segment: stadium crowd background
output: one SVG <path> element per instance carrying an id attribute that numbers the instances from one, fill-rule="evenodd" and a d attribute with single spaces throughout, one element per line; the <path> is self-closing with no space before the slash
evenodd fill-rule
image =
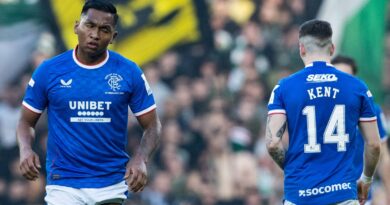
<path id="1" fill-rule="evenodd" d="M 141 194 L 133 195 L 127 204 L 152 205 L 274 205 L 281 203 L 283 184 L 283 174 L 267 154 L 264 143 L 264 126 L 266 122 L 268 97 L 272 88 L 280 78 L 286 76 L 303 67 L 297 44 L 299 24 L 306 20 L 311 10 L 305 0 L 278 0 L 248 1 L 215 0 L 207 1 L 214 46 L 213 51 L 207 50 L 212 46 L 199 43 L 193 43 L 172 48 L 153 61 L 142 66 L 153 91 L 163 125 L 161 145 L 150 165 L 150 178 L 148 186 Z M 0 61 L 14 62 L 5 69 L 1 69 L 0 106 L 0 205 L 43 205 L 45 172 L 42 170 L 40 179 L 31 182 L 26 180 L 20 175 L 18 167 L 18 151 L 15 136 L 15 129 L 26 84 L 35 68 L 45 59 L 60 53 L 58 37 L 50 28 L 48 20 L 40 20 L 42 11 L 49 8 L 42 7 L 40 0 L 32 0 L 10 5 L 17 1 L 0 1 L 0 42 L 8 44 L 6 49 L 0 49 Z M 386 115 L 390 117 L 390 20 L 388 15 L 386 20 L 385 67 L 382 81 L 385 94 L 382 106 Z M 44 163 L 47 132 L 46 115 L 38 123 L 35 149 L 40 155 L 41 162 Z M 390 204 L 390 193 L 386 193 L 378 175 L 373 187 L 375 205 Z M 133 151 L 141 136 L 141 130 L 134 118 L 129 119 L 129 152 Z M 241 9 L 255 9 L 250 16 Z"/>

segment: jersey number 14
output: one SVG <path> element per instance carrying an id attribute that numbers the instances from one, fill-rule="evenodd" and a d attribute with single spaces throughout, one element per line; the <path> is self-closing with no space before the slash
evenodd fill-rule
<path id="1" fill-rule="evenodd" d="M 345 131 L 345 105 L 336 105 L 334 108 L 332 113 L 328 121 L 323 137 L 323 143 L 333 143 L 337 144 L 337 151 L 339 152 L 346 151 L 346 143 L 349 142 L 349 135 Z M 315 106 L 306 106 L 302 111 L 303 115 L 307 115 L 307 125 L 308 143 L 304 145 L 304 153 L 317 153 L 321 152 L 321 144 L 317 143 L 317 138 L 316 117 Z"/>

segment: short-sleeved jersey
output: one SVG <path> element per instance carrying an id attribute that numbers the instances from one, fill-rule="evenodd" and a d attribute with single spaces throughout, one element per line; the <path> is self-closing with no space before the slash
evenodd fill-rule
<path id="1" fill-rule="evenodd" d="M 85 65 L 78 61 L 73 49 L 44 62 L 36 69 L 28 85 L 24 99 L 23 105 L 34 112 L 40 113 L 47 108 L 49 129 L 47 145 L 47 156 L 46 160 L 47 180 L 47 185 L 59 185 L 77 188 L 96 188 L 108 186 L 122 181 L 125 173 L 125 167 L 130 157 L 126 154 L 127 136 L 127 127 L 129 108 L 137 117 L 156 108 L 152 93 L 141 69 L 133 62 L 112 51 L 107 51 L 106 57 L 101 63 L 94 65 Z"/>
<path id="2" fill-rule="evenodd" d="M 359 121 L 372 121 L 376 120 L 375 112 L 373 108 L 371 94 L 364 83 L 351 75 L 339 71 L 331 65 L 324 62 L 314 62 L 295 74 L 281 80 L 275 87 L 271 95 L 268 106 L 269 115 L 277 113 L 285 114 L 287 119 L 289 138 L 289 146 L 285 156 L 284 169 L 284 189 L 285 199 L 298 205 L 310 205 L 315 204 L 320 205 L 331 204 L 350 199 L 357 199 L 356 186 L 357 179 L 354 173 L 353 159 L 356 153 L 356 128 Z"/>

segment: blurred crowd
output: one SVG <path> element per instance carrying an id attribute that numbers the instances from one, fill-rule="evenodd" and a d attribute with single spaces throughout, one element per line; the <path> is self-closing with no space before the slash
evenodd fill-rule
<path id="1" fill-rule="evenodd" d="M 303 21 L 313 17 L 310 1 L 302 0 L 209 0 L 207 3 L 210 15 L 210 24 L 214 39 L 213 46 L 196 43 L 178 46 L 166 52 L 154 61 L 142 66 L 154 94 L 163 127 L 161 144 L 150 165 L 148 185 L 141 194 L 130 194 L 130 200 L 125 204 L 152 205 L 272 205 L 281 204 L 283 192 L 283 173 L 273 162 L 265 149 L 264 138 L 267 113 L 267 103 L 270 92 L 279 79 L 296 71 L 304 66 L 300 59 L 297 40 L 299 26 Z M 27 181 L 20 175 L 18 153 L 15 131 L 24 90 L 33 70 L 44 60 L 61 52 L 56 32 L 52 30 L 41 14 L 46 8 L 42 7 L 39 0 L 30 0 L 21 2 L 18 9 L 0 1 L 0 66 L 7 66 L 6 71 L 2 70 L 0 79 L 0 204 L 27 205 L 43 205 L 45 177 L 45 170 L 41 169 L 41 177 L 35 181 Z M 390 117 L 390 21 L 387 17 L 385 74 L 382 80 L 387 95 L 382 106 L 386 114 Z M 41 162 L 44 168 L 47 133 L 46 115 L 42 116 L 37 126 L 35 149 L 40 155 Z M 129 140 L 128 149 L 131 154 L 139 142 L 142 131 L 135 118 L 129 117 Z M 386 197 L 379 175 L 374 184 L 374 205 L 386 204 Z"/>

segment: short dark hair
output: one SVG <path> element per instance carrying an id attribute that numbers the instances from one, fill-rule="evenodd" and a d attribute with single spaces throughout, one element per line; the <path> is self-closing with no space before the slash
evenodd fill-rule
<path id="1" fill-rule="evenodd" d="M 348 56 L 340 55 L 337 56 L 331 60 L 331 63 L 334 64 L 345 64 L 349 65 L 352 69 L 353 76 L 354 75 L 356 75 L 358 71 L 358 69 L 356 63 L 354 59 Z"/>
<path id="2" fill-rule="evenodd" d="M 299 38 L 306 36 L 311 36 L 319 39 L 322 40 L 333 37 L 332 36 L 332 32 L 333 33 L 330 23 L 322 20 L 313 19 L 305 22 L 300 26 L 299 33 Z"/>
<path id="3" fill-rule="evenodd" d="M 114 18 L 114 25 L 116 25 L 118 20 L 118 16 L 116 8 L 112 3 L 107 0 L 86 0 L 86 1 L 82 9 L 81 14 L 85 15 L 89 9 L 95 9 L 101 11 L 107 12 L 112 14 Z"/>

